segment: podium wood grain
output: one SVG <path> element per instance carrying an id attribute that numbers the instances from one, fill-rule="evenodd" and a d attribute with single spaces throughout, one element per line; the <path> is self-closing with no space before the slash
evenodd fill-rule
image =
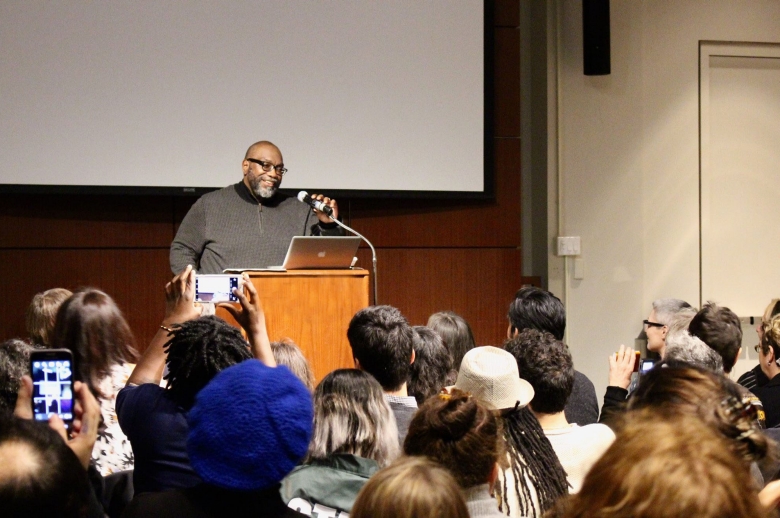
<path id="1" fill-rule="evenodd" d="M 289 337 L 300 347 L 312 367 L 317 382 L 334 369 L 353 367 L 353 361 L 346 333 L 350 321 L 356 312 L 369 304 L 369 279 L 367 270 L 298 270 L 283 272 L 250 272 L 250 277 L 259 294 L 264 308 L 269 336 L 272 342 Z M 236 326 L 234 321 L 226 311 L 218 309 L 217 315 Z"/>

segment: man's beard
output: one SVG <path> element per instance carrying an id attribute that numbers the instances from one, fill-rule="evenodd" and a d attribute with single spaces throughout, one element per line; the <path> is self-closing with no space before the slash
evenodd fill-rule
<path id="1" fill-rule="evenodd" d="M 263 177 L 261 176 L 257 177 L 256 175 L 251 181 L 253 191 L 256 196 L 265 199 L 269 199 L 273 197 L 278 189 L 278 183 L 274 183 L 274 185 L 270 187 L 266 187 L 262 186 Z"/>

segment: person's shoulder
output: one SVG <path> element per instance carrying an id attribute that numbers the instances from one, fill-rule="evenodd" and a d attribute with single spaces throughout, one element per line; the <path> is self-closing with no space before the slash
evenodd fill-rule
<path id="1" fill-rule="evenodd" d="M 591 390 L 595 396 L 595 386 L 587 376 L 579 371 L 575 370 L 574 377 L 574 382 L 575 386 L 579 386 L 578 388 Z"/>
<path id="2" fill-rule="evenodd" d="M 610 440 L 614 440 L 615 434 L 613 430 L 607 425 L 600 423 L 594 423 L 579 427 L 579 432 L 582 436 L 598 438 L 605 438 Z"/>

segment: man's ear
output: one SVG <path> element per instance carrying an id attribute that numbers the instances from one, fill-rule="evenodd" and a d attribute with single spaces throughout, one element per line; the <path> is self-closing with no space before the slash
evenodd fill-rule
<path id="1" fill-rule="evenodd" d="M 734 363 L 736 366 L 736 363 L 739 359 L 741 355 L 742 349 L 742 347 L 740 347 L 737 353 L 735 358 Z M 774 356 L 774 352 L 770 346 L 770 351 L 772 354 L 773 355 L 772 360 L 773 362 L 775 360 Z"/>
<path id="2" fill-rule="evenodd" d="M 412 352 L 410 364 L 413 364 L 415 360 L 416 356 L 414 349 L 412 349 Z"/>
<path id="3" fill-rule="evenodd" d="M 248 173 L 249 167 L 249 163 L 245 158 L 242 163 L 242 168 L 243 174 L 245 177 Z"/>
<path id="4" fill-rule="evenodd" d="M 360 370 L 362 370 L 360 364 L 359 360 L 357 358 L 353 357 L 353 360 L 355 369 Z"/>

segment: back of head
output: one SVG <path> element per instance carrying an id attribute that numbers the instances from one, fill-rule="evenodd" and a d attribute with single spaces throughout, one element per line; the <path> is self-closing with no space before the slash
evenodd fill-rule
<path id="1" fill-rule="evenodd" d="M 691 307 L 685 307 L 668 317 L 668 330 L 666 340 L 668 341 L 670 336 L 680 333 L 687 332 L 689 326 L 691 321 L 697 312 L 695 308 Z"/>
<path id="2" fill-rule="evenodd" d="M 463 497 L 454 478 L 443 468 L 428 460 L 418 457 L 406 457 L 399 460 L 389 467 L 382 470 L 372 476 L 360 492 L 350 513 L 351 518 L 412 518 L 425 517 L 448 518 L 468 518 L 469 514 Z"/>
<path id="3" fill-rule="evenodd" d="M 694 315 L 696 311 L 689 303 L 683 300 L 672 298 L 664 298 L 662 299 L 656 299 L 652 304 L 653 311 L 655 312 L 655 321 L 671 327 L 672 321 L 675 316 L 681 313 L 688 313 L 691 309 Z"/>
<path id="4" fill-rule="evenodd" d="M 355 369 L 337 369 L 326 376 L 318 385 L 314 393 L 314 432 L 308 449 L 307 460 L 323 459 L 334 453 L 346 453 L 374 460 L 381 466 L 389 464 L 398 455 L 398 431 L 392 411 L 385 399 L 383 390 L 377 381 L 368 373 Z"/>
<path id="5" fill-rule="evenodd" d="M 185 409 L 190 409 L 198 392 L 204 387 L 222 370 L 251 358 L 248 345 L 239 330 L 215 316 L 206 316 L 175 326 L 166 345 L 168 373 L 165 378 L 168 382 L 167 389 L 175 402 Z"/>
<path id="6" fill-rule="evenodd" d="M 472 331 L 467 321 L 455 313 L 450 311 L 443 311 L 431 315 L 428 320 L 426 326 L 434 331 L 440 336 L 452 357 L 454 370 L 459 370 L 462 359 L 465 354 L 476 346 Z"/>
<path id="7" fill-rule="evenodd" d="M 0 420 L 0 513 L 4 516 L 37 516 L 78 517 L 85 516 L 88 503 L 89 485 L 86 472 L 73 452 L 56 432 L 49 428 L 46 423 L 11 418 Z"/>
<path id="8" fill-rule="evenodd" d="M 722 356 L 724 372 L 729 373 L 734 365 L 742 342 L 742 331 L 740 321 L 736 314 L 726 307 L 719 306 L 712 302 L 708 302 L 691 320 L 688 330 L 692 335 L 697 337 Z"/>
<path id="9" fill-rule="evenodd" d="M 242 491 L 268 489 L 278 484 L 297 464 L 305 453 L 311 436 L 312 412 L 311 395 L 302 382 L 283 366 L 272 368 L 252 359 L 223 370 L 197 395 L 196 402 L 188 414 L 189 435 L 187 442 L 187 452 L 193 468 L 206 483 L 226 489 Z"/>
<path id="10" fill-rule="evenodd" d="M 13 413 L 15 407 L 22 376 L 29 375 L 29 362 L 30 352 L 35 348 L 25 341 L 17 339 L 10 339 L 0 344 L 0 420 Z"/>
<path id="11" fill-rule="evenodd" d="M 780 313 L 771 318 L 767 323 L 763 325 L 763 337 L 761 341 L 761 346 L 765 354 L 768 354 L 770 347 L 773 351 L 776 359 L 780 357 Z"/>
<path id="12" fill-rule="evenodd" d="M 666 347 L 664 355 L 664 361 L 671 363 L 683 363 L 702 368 L 717 374 L 723 374 L 723 361 L 721 356 L 698 338 L 693 336 L 685 330 L 672 334 L 668 334 L 666 338 Z"/>
<path id="13" fill-rule="evenodd" d="M 271 342 L 271 350 L 277 365 L 283 365 L 289 368 L 306 386 L 312 392 L 314 388 L 314 375 L 309 363 L 300 348 L 291 339 L 284 339 L 280 341 Z"/>
<path id="14" fill-rule="evenodd" d="M 51 347 L 51 341 L 57 313 L 60 306 L 64 301 L 72 295 L 72 292 L 63 288 L 55 288 L 36 294 L 27 309 L 25 318 L 26 328 L 30 338 L 33 343 L 48 347 Z"/>
<path id="15" fill-rule="evenodd" d="M 579 493 L 559 503 L 551 516 L 561 518 L 589 517 L 618 518 L 655 518 L 680 517 L 715 518 L 768 516 L 759 501 L 747 468 L 729 449 L 726 441 L 693 416 L 680 415 L 671 420 L 660 414 L 646 411 L 639 413 L 629 413 L 618 430 L 616 440 L 589 472 Z"/>
<path id="16" fill-rule="evenodd" d="M 508 318 L 513 329 L 519 331 L 526 329 L 535 329 L 550 332 L 557 340 L 562 340 L 565 332 L 566 322 L 565 308 L 559 298 L 548 291 L 534 287 L 524 287 L 517 291 L 508 311 Z"/>
<path id="17" fill-rule="evenodd" d="M 428 398 L 439 393 L 446 384 L 452 372 L 452 357 L 438 334 L 427 327 L 421 326 L 414 326 L 414 345 L 415 359 L 410 368 L 410 373 L 407 385 L 407 390 L 410 396 L 414 396 L 419 405 Z"/>
<path id="18" fill-rule="evenodd" d="M 451 395 L 441 395 L 428 399 L 418 410 L 411 422 L 404 444 L 404 454 L 412 456 L 424 456 L 446 467 L 464 489 L 487 483 L 499 458 L 500 453 L 499 430 L 498 421 L 492 412 L 474 398 L 454 388 Z"/>
<path id="19" fill-rule="evenodd" d="M 755 410 L 751 405 L 742 403 L 738 387 L 725 377 L 704 369 L 684 364 L 676 365 L 670 363 L 665 366 L 658 366 L 643 376 L 637 388 L 629 399 L 628 408 L 632 410 L 650 409 L 665 416 L 671 421 L 683 416 L 694 416 L 728 440 L 730 448 L 747 462 L 762 459 L 767 455 L 770 446 L 764 435 L 758 430 L 755 418 Z"/>
<path id="20" fill-rule="evenodd" d="M 413 330 L 398 309 L 390 306 L 381 305 L 368 307 L 359 311 L 351 320 L 347 333 L 353 356 L 359 363 L 361 369 L 373 375 L 385 391 L 394 391 L 401 388 L 408 378 L 413 349 Z"/>
<path id="21" fill-rule="evenodd" d="M 52 339 L 52 347 L 69 349 L 73 354 L 76 371 L 76 380 L 86 382 L 95 393 L 105 397 L 107 394 L 99 394 L 100 381 L 109 375 L 112 367 L 121 363 L 135 361 L 137 357 L 134 337 L 122 313 L 109 295 L 97 289 L 85 288 L 76 292 L 62 303 L 58 311 Z"/>
<path id="22" fill-rule="evenodd" d="M 552 414 L 562 412 L 572 391 L 574 382 L 574 370 L 572 358 L 567 346 L 551 334 L 533 329 L 522 330 L 515 338 L 504 343 L 504 348 L 514 356 L 517 362 L 520 377 L 528 381 L 534 389 L 534 397 L 531 403 L 532 410 L 537 413 Z"/>

